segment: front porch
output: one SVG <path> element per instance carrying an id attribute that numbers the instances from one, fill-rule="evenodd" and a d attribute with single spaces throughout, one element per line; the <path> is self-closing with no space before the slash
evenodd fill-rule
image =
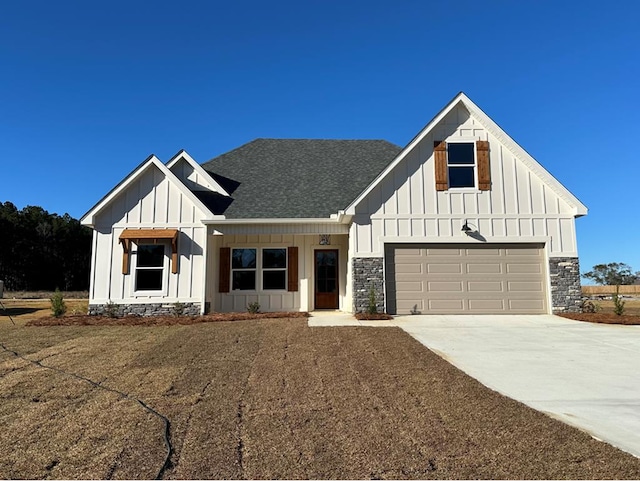
<path id="1" fill-rule="evenodd" d="M 251 304 L 257 303 L 261 312 L 292 311 L 308 312 L 323 309 L 353 312 L 352 287 L 350 279 L 348 226 L 343 224 L 228 224 L 211 226 L 207 237 L 206 300 L 210 311 L 225 312 L 245 312 Z"/>

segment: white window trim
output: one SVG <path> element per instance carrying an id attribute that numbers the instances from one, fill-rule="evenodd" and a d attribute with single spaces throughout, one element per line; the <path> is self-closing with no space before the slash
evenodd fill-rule
<path id="1" fill-rule="evenodd" d="M 452 190 L 456 192 L 479 192 L 478 167 L 477 149 L 476 142 L 477 139 L 473 137 L 458 137 L 445 141 L 447 148 L 446 152 L 447 170 L 447 183 L 448 190 Z M 449 167 L 450 169 L 448 146 L 453 143 L 460 144 L 472 144 L 474 161 L 473 165 L 471 164 L 453 164 L 453 166 L 468 167 L 473 167 L 474 175 L 474 185 L 466 187 L 451 187 L 450 182 Z"/>
<path id="2" fill-rule="evenodd" d="M 132 272 L 130 289 L 132 297 L 167 297 L 168 293 L 168 289 L 170 250 L 170 243 L 165 241 L 161 241 L 156 243 L 150 242 L 132 242 L 132 246 L 135 246 L 135 250 L 132 249 L 131 258 L 132 256 L 131 271 Z M 137 272 L 138 268 L 137 264 L 138 260 L 138 247 L 142 245 L 161 245 L 164 250 L 162 272 L 162 288 L 159 290 L 136 290 Z M 139 269 L 146 269 L 145 266 Z"/>
<path id="3" fill-rule="evenodd" d="M 238 245 L 239 246 L 230 246 L 231 263 L 229 284 L 230 286 L 230 293 L 235 293 L 239 294 L 246 293 L 284 293 L 288 292 L 287 285 L 288 280 L 287 277 L 289 264 L 288 251 L 287 246 L 276 245 L 263 246 L 259 247 Z M 233 268 L 233 251 L 239 249 L 252 249 L 256 251 L 256 268 Z M 283 249 L 285 252 L 285 268 L 262 268 L 262 257 L 264 249 Z M 249 290 L 233 289 L 233 275 L 234 271 L 255 271 L 256 275 L 255 289 Z M 264 289 L 264 281 L 262 273 L 266 271 L 285 271 L 285 282 L 283 289 Z"/>

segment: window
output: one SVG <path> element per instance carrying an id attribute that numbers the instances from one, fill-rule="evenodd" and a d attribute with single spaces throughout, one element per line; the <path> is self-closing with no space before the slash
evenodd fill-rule
<path id="1" fill-rule="evenodd" d="M 447 143 L 447 164 L 448 184 L 450 188 L 462 188 L 475 187 L 475 151 L 473 143 Z"/>
<path id="2" fill-rule="evenodd" d="M 231 290 L 287 290 L 287 248 L 270 248 L 260 249 L 260 257 L 258 257 L 258 249 L 252 248 L 233 248 L 231 255 Z"/>
<path id="3" fill-rule="evenodd" d="M 232 290 L 255 290 L 256 286 L 256 249 L 232 249 Z"/>
<path id="4" fill-rule="evenodd" d="M 262 274 L 263 282 L 262 286 L 264 290 L 282 290 L 286 289 L 287 268 L 286 261 L 286 248 L 262 249 Z"/>
<path id="5" fill-rule="evenodd" d="M 490 147 L 488 140 L 477 140 L 473 142 L 448 142 L 434 139 L 434 163 L 435 185 L 436 191 L 446 191 L 450 188 L 477 188 L 481 191 L 491 190 Z"/>
<path id="6" fill-rule="evenodd" d="M 137 248 L 136 259 L 135 282 L 135 291 L 161 291 L 163 287 L 165 260 L 165 246 L 161 244 L 139 244 Z"/>

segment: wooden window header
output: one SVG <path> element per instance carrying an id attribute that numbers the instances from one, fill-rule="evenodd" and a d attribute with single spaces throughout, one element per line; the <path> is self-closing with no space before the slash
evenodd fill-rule
<path id="1" fill-rule="evenodd" d="M 179 232 L 177 229 L 125 229 L 121 234 L 119 238 L 121 240 L 125 239 L 138 240 L 169 239 L 177 239 Z"/>
<path id="2" fill-rule="evenodd" d="M 178 254 L 177 243 L 179 232 L 177 229 L 124 229 L 120 235 L 118 240 L 122 243 L 123 249 L 123 255 L 122 274 L 128 274 L 129 270 L 129 264 L 130 242 L 144 240 L 170 240 L 172 252 L 171 265 L 171 273 L 178 273 Z"/>

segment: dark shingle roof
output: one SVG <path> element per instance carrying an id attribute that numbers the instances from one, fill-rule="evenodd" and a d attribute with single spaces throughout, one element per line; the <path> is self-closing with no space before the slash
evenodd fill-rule
<path id="1" fill-rule="evenodd" d="M 257 139 L 236 149 L 221 155 L 203 164 L 204 168 L 229 192 L 233 200 L 223 213 L 228 218 L 325 218 L 347 207 L 401 151 L 400 147 L 383 140 L 333 140 Z"/>

